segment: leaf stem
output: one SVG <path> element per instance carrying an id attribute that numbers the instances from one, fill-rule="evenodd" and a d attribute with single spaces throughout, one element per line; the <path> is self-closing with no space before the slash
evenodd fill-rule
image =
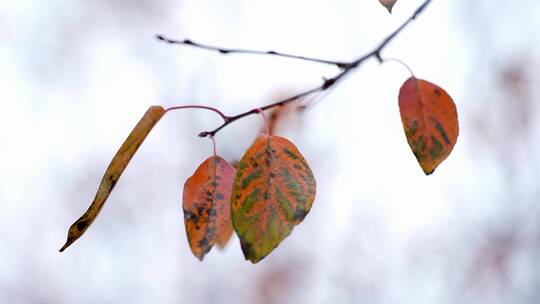
<path id="1" fill-rule="evenodd" d="M 264 111 L 261 109 L 256 109 L 257 112 L 263 117 L 265 128 L 266 134 L 270 135 L 269 126 L 268 120 L 266 115 Z"/>
<path id="2" fill-rule="evenodd" d="M 182 106 L 176 106 L 170 107 L 165 110 L 165 112 L 168 112 L 173 110 L 188 109 L 203 109 L 212 111 L 216 113 L 226 122 L 228 121 L 229 117 L 221 112 L 221 111 L 215 108 L 207 106 L 197 105 L 184 105 Z"/>
<path id="3" fill-rule="evenodd" d="M 209 137 L 211 140 L 213 144 L 213 155 L 214 157 L 217 156 L 216 142 L 214 136 L 209 136 Z"/>
<path id="4" fill-rule="evenodd" d="M 415 76 L 411 68 L 404 62 L 398 59 L 394 58 L 383 58 L 382 60 L 383 64 L 385 62 L 396 62 L 400 64 L 408 70 L 412 77 L 416 77 Z"/>

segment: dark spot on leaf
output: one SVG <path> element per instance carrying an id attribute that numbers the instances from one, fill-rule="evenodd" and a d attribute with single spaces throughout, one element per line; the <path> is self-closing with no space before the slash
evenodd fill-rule
<path id="1" fill-rule="evenodd" d="M 205 237 L 199 241 L 198 242 L 199 246 L 204 247 L 208 246 L 209 242 L 208 244 L 208 239 Z"/>
<path id="2" fill-rule="evenodd" d="M 184 218 L 185 220 L 189 220 L 193 222 L 195 224 L 197 224 L 199 220 L 199 217 L 193 213 L 188 211 L 184 210 Z"/>
<path id="3" fill-rule="evenodd" d="M 425 142 L 423 136 L 420 136 L 418 140 L 414 141 L 412 141 L 412 145 L 411 147 L 415 156 L 419 162 L 420 161 L 424 158 L 424 153 L 423 151 L 425 147 Z"/>
<path id="4" fill-rule="evenodd" d="M 115 180 L 111 180 L 110 185 L 110 189 L 112 190 L 115 186 L 118 180 L 116 178 Z"/>
<path id="5" fill-rule="evenodd" d="M 252 181 L 256 179 L 261 177 L 262 175 L 262 171 L 257 171 L 250 173 L 246 178 L 242 180 L 242 187 L 243 189 L 247 188 Z"/>
<path id="6" fill-rule="evenodd" d="M 255 256 L 255 253 L 252 244 L 248 242 L 241 239 L 240 238 L 241 248 L 246 259 L 246 260 L 250 258 L 251 257 Z"/>
<path id="7" fill-rule="evenodd" d="M 410 125 L 408 129 L 407 129 L 405 133 L 406 133 L 406 137 L 409 138 L 415 135 L 416 131 L 417 131 L 418 125 L 417 121 L 414 120 Z"/>
<path id="8" fill-rule="evenodd" d="M 300 157 L 290 150 L 286 148 L 285 147 L 283 151 L 291 158 L 296 160 L 301 158 Z"/>
<path id="9" fill-rule="evenodd" d="M 443 139 L 446 144 L 450 144 L 450 140 L 442 125 L 441 126 L 440 122 L 432 117 L 430 119 L 434 124 L 436 129 L 441 135 Z"/>
<path id="10" fill-rule="evenodd" d="M 444 153 L 444 149 L 442 145 L 439 140 L 437 140 L 432 134 L 431 138 L 433 145 L 433 146 L 430 150 L 430 155 L 433 160 L 438 159 L 442 157 Z"/>
<path id="11" fill-rule="evenodd" d="M 297 221 L 302 221 L 305 217 L 307 215 L 307 211 L 302 209 L 298 209 L 294 212 L 294 216 Z"/>
<path id="12" fill-rule="evenodd" d="M 83 219 L 85 220 L 78 221 L 76 226 L 77 228 L 77 230 L 82 231 L 87 228 L 89 224 L 89 220 L 87 219 Z"/>

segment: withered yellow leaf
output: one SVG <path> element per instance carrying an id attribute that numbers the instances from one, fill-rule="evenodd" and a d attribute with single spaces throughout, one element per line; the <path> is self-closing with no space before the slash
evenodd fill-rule
<path id="1" fill-rule="evenodd" d="M 118 151 L 110 163 L 102 179 L 97 191 L 95 198 L 88 209 L 69 229 L 66 244 L 59 250 L 62 252 L 80 237 L 92 223 L 98 215 L 104 204 L 107 198 L 113 189 L 119 178 L 137 150 L 151 130 L 160 119 L 166 112 L 161 106 L 151 106 L 144 115 L 131 132 Z"/>

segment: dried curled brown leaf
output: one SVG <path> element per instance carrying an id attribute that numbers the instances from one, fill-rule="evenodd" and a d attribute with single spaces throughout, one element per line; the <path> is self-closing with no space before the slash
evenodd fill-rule
<path id="1" fill-rule="evenodd" d="M 94 199 L 87 211 L 69 228 L 67 240 L 60 250 L 60 253 L 67 248 L 81 236 L 82 236 L 98 215 L 110 193 L 113 189 L 124 170 L 135 153 L 151 130 L 166 112 L 161 106 L 151 106 L 140 120 L 124 142 L 110 163 L 101 181 Z"/>

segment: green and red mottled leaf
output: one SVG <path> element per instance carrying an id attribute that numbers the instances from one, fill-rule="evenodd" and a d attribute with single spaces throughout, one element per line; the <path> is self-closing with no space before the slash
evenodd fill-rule
<path id="1" fill-rule="evenodd" d="M 431 174 L 443 160 L 447 158 L 456 143 L 459 131 L 458 117 L 456 107 L 453 101 L 446 91 L 436 85 L 424 80 L 418 79 L 414 77 L 410 77 L 402 86 L 399 93 L 399 107 L 403 126 L 408 143 L 411 148 L 421 167 L 426 175 Z"/>
<path id="2" fill-rule="evenodd" d="M 231 222 L 230 211 L 231 196 L 232 184 L 235 176 L 236 170 L 231 166 L 222 158 L 218 156 L 212 156 L 203 162 L 186 182 L 184 186 L 183 197 L 183 205 L 184 219 L 187 237 L 191 249 L 194 255 L 202 261 L 206 253 L 210 251 L 214 244 L 217 244 L 220 248 L 224 248 L 231 236 L 233 231 Z"/>
<path id="3" fill-rule="evenodd" d="M 95 198 L 86 212 L 69 228 L 67 240 L 65 244 L 60 250 L 62 252 L 80 237 L 94 221 L 127 165 L 137 150 L 151 130 L 166 112 L 161 106 L 151 106 L 149 108 L 121 146 L 107 168 L 105 173 L 98 188 Z"/>
<path id="4" fill-rule="evenodd" d="M 231 212 L 233 226 L 240 240 L 244 256 L 255 264 L 266 256 L 282 242 L 291 232 L 295 225 L 299 224 L 309 212 L 315 198 L 316 190 L 316 183 L 311 170 L 306 161 L 294 144 L 282 137 L 261 134 L 247 151 L 239 163 L 233 186 Z"/>
<path id="5" fill-rule="evenodd" d="M 397 1 L 398 0 L 379 0 L 380 3 L 391 13 L 392 13 L 392 9 L 393 7 Z"/>

